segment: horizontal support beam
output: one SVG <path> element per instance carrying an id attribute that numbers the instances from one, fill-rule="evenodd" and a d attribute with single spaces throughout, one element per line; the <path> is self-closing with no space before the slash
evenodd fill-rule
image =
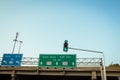
<path id="1" fill-rule="evenodd" d="M 17 75 L 52 75 L 56 76 L 59 75 L 63 76 L 61 75 L 72 76 L 92 76 L 92 72 L 96 72 L 96 76 L 101 76 L 100 68 L 98 67 L 91 67 L 87 68 L 89 67 L 85 67 L 73 68 L 74 69 L 68 68 L 45 68 L 31 67 L 0 67 L 0 74 L 5 74 L 3 75 L 10 74 L 10 76 L 13 72 L 14 70 L 16 76 Z M 120 67 L 115 68 L 109 67 L 106 68 L 107 72 L 107 76 L 118 77 L 120 76 Z"/>

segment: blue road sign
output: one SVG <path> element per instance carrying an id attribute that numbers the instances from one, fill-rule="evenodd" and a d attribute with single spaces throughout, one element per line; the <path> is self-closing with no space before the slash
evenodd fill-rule
<path id="1" fill-rule="evenodd" d="M 23 54 L 4 54 L 2 60 L 1 66 L 21 66 L 21 62 Z"/>

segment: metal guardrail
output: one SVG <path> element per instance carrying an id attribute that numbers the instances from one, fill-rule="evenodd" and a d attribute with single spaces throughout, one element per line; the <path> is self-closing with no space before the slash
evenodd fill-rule
<path id="1" fill-rule="evenodd" d="M 100 67 L 102 63 L 102 58 L 77 58 L 76 61 L 77 67 Z M 23 57 L 22 60 L 21 66 L 38 66 L 38 62 L 39 58 L 35 57 Z M 2 57 L 0 57 L 0 65 L 2 61 Z"/>

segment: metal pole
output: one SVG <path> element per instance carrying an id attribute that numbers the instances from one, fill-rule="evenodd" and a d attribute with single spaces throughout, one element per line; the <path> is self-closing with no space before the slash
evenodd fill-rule
<path id="1" fill-rule="evenodd" d="M 104 79 L 107 80 L 106 70 L 105 63 L 105 58 L 104 53 L 102 54 L 103 58 L 103 62 L 104 74 Z"/>
<path id="2" fill-rule="evenodd" d="M 99 53 L 103 54 L 103 52 L 99 51 L 89 50 L 81 49 L 68 47 L 68 49 L 78 50 L 83 51 L 90 52 Z"/>
<path id="3" fill-rule="evenodd" d="M 15 41 L 12 52 L 12 55 L 14 53 L 15 45 L 16 45 L 16 41 Z"/>
<path id="4" fill-rule="evenodd" d="M 23 42 L 21 41 L 19 41 L 20 43 L 18 51 L 18 55 L 20 53 L 21 45 Z"/>
<path id="5" fill-rule="evenodd" d="M 104 80 L 104 73 L 103 62 L 103 58 L 101 58 L 100 68 L 101 74 L 101 80 Z"/>
<path id="6" fill-rule="evenodd" d="M 18 35 L 19 33 L 17 31 L 16 35 L 15 40 L 12 41 L 15 41 L 12 52 L 13 55 L 14 51 L 16 43 L 18 40 L 17 41 Z"/>

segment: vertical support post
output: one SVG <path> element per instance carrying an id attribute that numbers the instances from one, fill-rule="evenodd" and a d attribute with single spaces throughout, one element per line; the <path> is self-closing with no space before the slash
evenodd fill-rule
<path id="1" fill-rule="evenodd" d="M 11 80 L 15 80 L 15 76 L 14 78 L 12 75 Z"/>
<path id="2" fill-rule="evenodd" d="M 104 53 L 102 53 L 103 59 L 102 60 L 102 64 L 103 70 L 104 80 L 107 80 L 106 70 L 105 63 L 105 58 Z"/>
<path id="3" fill-rule="evenodd" d="M 15 80 L 15 71 L 13 69 L 13 73 L 11 75 L 11 80 Z"/>
<path id="4" fill-rule="evenodd" d="M 92 80 L 97 80 L 96 73 L 96 71 L 93 71 L 92 74 Z"/>
<path id="5" fill-rule="evenodd" d="M 118 77 L 118 80 L 120 80 L 120 77 Z"/>
<path id="6" fill-rule="evenodd" d="M 104 78 L 104 74 L 103 65 L 100 66 L 101 76 L 101 80 L 106 80 Z M 101 62 L 101 64 L 102 64 L 102 63 Z"/>

